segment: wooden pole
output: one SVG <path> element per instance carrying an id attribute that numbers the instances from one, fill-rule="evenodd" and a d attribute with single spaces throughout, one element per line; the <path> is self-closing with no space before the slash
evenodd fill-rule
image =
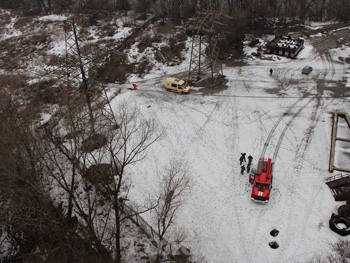
<path id="1" fill-rule="evenodd" d="M 338 117 L 338 113 L 336 110 L 333 114 L 333 124 L 332 128 L 331 143 L 330 151 L 329 168 L 329 172 L 333 172 L 334 168 L 334 163 L 335 145 L 336 141 L 337 127 Z"/>

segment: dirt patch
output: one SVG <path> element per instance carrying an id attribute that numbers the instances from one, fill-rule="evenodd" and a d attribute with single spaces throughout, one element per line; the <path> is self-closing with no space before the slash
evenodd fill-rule
<path id="1" fill-rule="evenodd" d="M 267 89 L 264 91 L 268 94 L 270 94 L 277 95 L 281 93 L 281 89 L 279 88 L 269 88 L 271 89 Z"/>
<path id="2" fill-rule="evenodd" d="M 228 80 L 223 76 L 220 76 L 215 79 L 208 78 L 204 79 L 201 79 L 201 80 L 194 83 L 193 86 L 197 87 L 201 87 L 200 91 L 198 91 L 204 95 L 212 95 L 223 91 L 227 89 L 228 88 L 227 84 Z"/>
<path id="3" fill-rule="evenodd" d="M 337 41 L 338 37 L 334 35 L 326 35 L 319 38 L 311 40 L 312 45 L 316 48 L 317 52 L 321 55 L 328 51 L 329 49 L 336 48 L 337 46 Z"/>
<path id="4" fill-rule="evenodd" d="M 350 42 L 349 36 L 350 32 L 348 28 L 349 24 L 348 22 L 347 24 L 343 24 L 333 25 L 327 27 L 323 29 L 318 31 L 314 31 L 313 34 L 322 33 L 322 37 L 311 39 L 311 42 L 320 54 L 322 54 L 330 49 L 339 47 L 341 44 L 345 44 Z M 338 29 L 338 28 L 342 28 L 343 29 Z"/>

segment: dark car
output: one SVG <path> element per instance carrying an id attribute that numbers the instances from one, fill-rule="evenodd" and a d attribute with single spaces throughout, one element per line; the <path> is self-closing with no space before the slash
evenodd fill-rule
<path id="1" fill-rule="evenodd" d="M 304 66 L 302 70 L 302 74 L 306 74 L 307 76 L 311 71 L 312 73 L 313 68 L 310 66 Z"/>

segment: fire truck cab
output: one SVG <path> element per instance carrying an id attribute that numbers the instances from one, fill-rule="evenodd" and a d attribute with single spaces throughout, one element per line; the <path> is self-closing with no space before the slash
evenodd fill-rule
<path id="1" fill-rule="evenodd" d="M 259 160 L 257 171 L 255 174 L 250 174 L 249 178 L 249 182 L 253 185 L 251 195 L 251 199 L 256 202 L 265 203 L 269 202 L 270 196 L 270 192 L 272 187 L 273 173 L 273 163 L 271 158 L 267 158 L 261 157 Z"/>

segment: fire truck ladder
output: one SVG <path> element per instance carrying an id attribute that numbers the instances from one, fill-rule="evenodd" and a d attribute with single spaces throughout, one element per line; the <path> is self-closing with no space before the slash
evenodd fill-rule
<path id="1" fill-rule="evenodd" d="M 272 164 L 272 160 L 269 158 L 260 157 L 258 163 L 257 172 L 255 173 L 259 174 L 263 172 L 267 173 L 269 175 L 273 174 L 272 173 L 272 168 L 273 170 Z"/>

